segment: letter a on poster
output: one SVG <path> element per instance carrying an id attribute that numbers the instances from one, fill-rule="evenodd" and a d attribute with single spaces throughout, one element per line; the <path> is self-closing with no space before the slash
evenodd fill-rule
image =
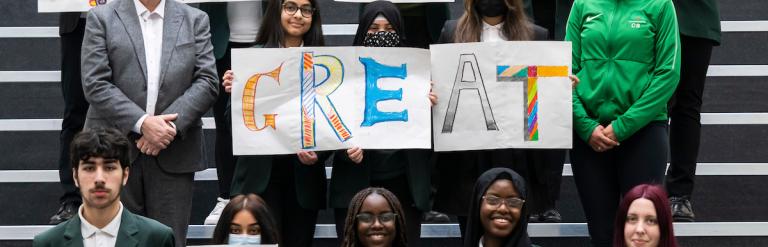
<path id="1" fill-rule="evenodd" d="M 518 42 L 473 43 L 436 45 L 430 46 L 432 79 L 435 83 L 433 90 L 440 100 L 433 109 L 434 151 L 445 151 L 514 148 L 570 148 L 572 144 L 572 90 L 569 78 L 571 63 L 571 47 L 569 42 Z"/>

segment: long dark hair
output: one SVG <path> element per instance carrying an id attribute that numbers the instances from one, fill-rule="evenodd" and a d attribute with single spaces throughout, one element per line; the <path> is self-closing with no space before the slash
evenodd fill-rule
<path id="1" fill-rule="evenodd" d="M 619 206 L 615 220 L 614 227 L 614 247 L 625 247 L 624 229 L 628 211 L 631 204 L 636 200 L 642 198 L 649 200 L 654 204 L 660 233 L 659 247 L 676 247 L 677 243 L 674 235 L 671 211 L 667 194 L 662 186 L 657 185 L 647 184 L 641 184 L 636 186 L 625 194 Z"/>
<path id="2" fill-rule="evenodd" d="M 385 198 L 394 212 L 393 213 L 397 214 L 396 221 L 396 237 L 392 245 L 394 247 L 403 247 L 407 246 L 407 241 L 404 217 L 404 212 L 399 201 L 395 195 L 387 189 L 376 187 L 369 187 L 358 192 L 352 199 L 349 206 L 347 216 L 345 222 L 344 237 L 341 247 L 357 247 L 362 245 L 359 240 L 356 229 L 357 227 L 356 215 L 360 213 L 364 201 L 370 194 L 378 194 Z"/>
<path id="3" fill-rule="evenodd" d="M 399 10 L 396 5 L 391 2 L 384 0 L 380 0 L 369 3 L 365 6 L 358 22 L 359 23 L 353 43 L 354 46 L 362 46 L 367 33 L 368 29 L 375 19 L 379 14 L 383 15 L 388 21 L 400 38 L 400 46 L 405 46 L 406 41 L 405 32 L 403 25 L 403 20 Z"/>
<path id="4" fill-rule="evenodd" d="M 282 5 L 285 0 L 269 0 L 265 14 L 257 36 L 256 43 L 272 48 L 283 47 L 285 39 L 285 32 L 282 27 L 281 23 Z M 304 46 L 325 46 L 322 29 L 319 5 L 318 5 L 316 0 L 309 0 L 310 4 L 315 10 L 312 16 L 312 22 L 308 31 L 303 36 Z"/>
<path id="5" fill-rule="evenodd" d="M 503 16 L 502 34 L 508 41 L 517 40 L 531 40 L 533 37 L 533 25 L 529 20 L 524 10 L 524 6 L 521 0 L 504 0 L 508 8 L 508 12 Z M 464 0 L 464 14 L 458 20 L 454 35 L 454 42 L 459 43 L 476 42 L 480 42 L 482 30 L 482 17 L 477 11 L 474 5 L 477 0 Z"/>
<path id="6" fill-rule="evenodd" d="M 251 213 L 257 221 L 261 231 L 261 244 L 280 244 L 280 239 L 278 230 L 275 221 L 270 212 L 266 203 L 256 194 L 249 194 L 247 195 L 239 195 L 231 199 L 222 212 L 215 228 L 212 240 L 214 244 L 227 244 L 230 231 L 230 225 L 235 215 L 239 212 L 245 210 Z"/>
<path id="7" fill-rule="evenodd" d="M 463 246 L 468 247 L 473 247 L 477 246 L 485 231 L 480 221 L 480 209 L 482 206 L 482 198 L 488 189 L 495 181 L 503 179 L 510 180 L 514 186 L 518 193 L 520 198 L 526 200 L 526 192 L 525 181 L 519 174 L 508 168 L 492 168 L 484 173 L 478 178 L 473 191 L 473 195 L 467 222 L 466 233 Z M 527 247 L 531 246 L 531 242 L 527 233 L 528 216 L 529 216 L 527 203 L 524 203 L 521 210 L 521 214 L 519 220 L 510 235 L 504 241 L 502 246 L 509 247 Z"/>

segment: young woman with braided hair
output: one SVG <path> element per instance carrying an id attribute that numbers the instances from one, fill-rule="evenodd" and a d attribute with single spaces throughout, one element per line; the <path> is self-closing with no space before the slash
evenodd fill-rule
<path id="1" fill-rule="evenodd" d="M 348 213 L 345 222 L 344 236 L 341 247 L 366 247 L 371 246 L 402 247 L 407 246 L 406 225 L 403 217 L 404 213 L 400 203 L 396 196 L 388 190 L 383 188 L 371 187 L 359 191 L 351 200 Z"/>

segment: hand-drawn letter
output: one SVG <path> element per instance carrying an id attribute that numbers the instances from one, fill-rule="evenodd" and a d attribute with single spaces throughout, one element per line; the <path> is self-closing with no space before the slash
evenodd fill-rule
<path id="1" fill-rule="evenodd" d="M 279 75 L 282 67 L 282 64 L 270 72 L 264 73 L 259 73 L 252 75 L 247 81 L 243 93 L 242 101 L 243 119 L 246 126 L 249 130 L 256 131 L 260 131 L 267 127 L 271 127 L 276 130 L 276 118 L 277 114 L 264 114 L 265 124 L 263 127 L 258 127 L 255 118 L 255 102 L 256 90 L 260 79 L 264 76 L 273 78 L 280 85 Z"/>
<path id="2" fill-rule="evenodd" d="M 523 81 L 524 97 L 525 106 L 523 110 L 524 118 L 524 141 L 539 141 L 538 120 L 538 77 L 568 77 L 568 66 L 562 66 L 505 66 L 499 65 L 497 68 L 497 81 L 504 82 Z"/>
<path id="3" fill-rule="evenodd" d="M 474 54 L 460 54 L 459 64 L 456 75 L 443 126 L 442 133 L 451 133 L 453 129 L 453 125 L 457 110 L 459 97 L 462 90 L 473 90 L 477 92 L 480 100 L 486 123 L 487 130 L 498 130 L 492 111 L 485 88 L 482 77 L 476 57 Z M 464 74 L 467 65 L 472 72 L 472 74 L 468 75 Z"/>
<path id="4" fill-rule="evenodd" d="M 390 66 L 381 64 L 371 58 L 361 58 L 358 59 L 365 66 L 365 84 L 366 82 L 364 119 L 360 126 L 371 126 L 377 123 L 387 121 L 408 121 L 408 113 L 407 109 L 399 112 L 381 112 L 377 107 L 378 101 L 395 100 L 402 100 L 402 88 L 395 90 L 383 90 L 378 87 L 377 81 L 381 78 L 391 77 L 405 79 L 407 76 L 406 64 L 401 64 L 400 67 Z"/>
<path id="5" fill-rule="evenodd" d="M 343 64 L 337 57 L 326 55 L 313 56 L 313 52 L 303 52 L 302 57 L 301 75 L 302 77 L 301 99 L 302 109 L 302 146 L 304 149 L 315 147 L 315 106 L 317 105 L 340 141 L 345 141 L 351 138 L 351 133 L 342 120 L 335 108 L 329 97 L 343 82 L 344 72 Z M 318 83 L 315 76 L 316 68 L 325 70 L 327 77 Z"/>

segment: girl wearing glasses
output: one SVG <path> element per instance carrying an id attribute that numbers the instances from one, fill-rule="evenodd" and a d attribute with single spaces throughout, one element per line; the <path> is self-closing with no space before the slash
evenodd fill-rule
<path id="1" fill-rule="evenodd" d="M 349 205 L 349 210 L 345 222 L 345 227 L 343 233 L 342 247 L 369 247 L 373 246 L 390 247 L 403 247 L 407 246 L 406 226 L 403 217 L 403 211 L 400 203 L 396 196 L 388 190 L 383 188 L 367 188 L 358 192 L 352 199 Z"/>
<path id="2" fill-rule="evenodd" d="M 232 182 L 232 195 L 254 193 L 260 195 L 271 209 L 281 233 L 284 237 L 281 246 L 312 246 L 318 210 L 325 208 L 326 178 L 323 162 L 330 156 L 330 152 L 301 151 L 294 155 L 240 156 L 237 161 Z M 257 47 L 272 48 L 284 48 L 304 46 L 324 46 L 318 3 L 314 0 L 270 0 L 256 40 Z M 223 84 L 226 92 L 230 93 L 234 76 L 233 71 L 229 70 L 223 75 Z"/>
<path id="3" fill-rule="evenodd" d="M 672 215 L 666 191 L 660 185 L 641 184 L 631 189 L 623 198 L 619 206 L 614 225 L 613 247 L 676 247 L 677 243 L 673 233 Z"/>
<path id="4" fill-rule="evenodd" d="M 509 168 L 493 168 L 483 173 L 476 182 L 468 215 L 466 234 L 464 238 L 464 247 L 528 247 L 532 245 L 527 233 L 528 209 L 525 202 L 526 194 L 525 180 L 518 174 Z"/>
<path id="5" fill-rule="evenodd" d="M 213 240 L 213 244 L 244 245 L 275 244 L 280 244 L 279 235 L 273 218 L 265 202 L 258 196 L 254 194 L 239 195 L 231 199 L 229 203 L 224 207 L 218 222 L 214 230 Z"/>
<path id="6" fill-rule="evenodd" d="M 509 167 L 525 175 L 525 154 L 523 150 L 517 149 L 499 149 L 495 150 L 461 151 L 457 152 L 442 152 L 436 154 L 436 166 L 439 182 L 434 206 L 436 211 L 458 216 L 461 231 L 464 235 L 467 225 L 467 214 L 470 204 L 471 188 L 478 176 L 492 167 Z M 459 19 L 445 22 L 439 43 L 493 42 L 523 40 L 545 40 L 547 36 L 547 30 L 531 23 L 525 13 L 522 0 L 464 0 L 464 7 L 465 12 Z M 449 82 L 435 82 L 439 83 L 451 83 Z"/>
<path id="7" fill-rule="evenodd" d="M 407 235 L 411 245 L 418 246 L 421 230 L 421 214 L 430 208 L 430 172 L 429 159 L 431 154 L 431 150 L 363 150 L 359 148 L 352 149 L 336 151 L 333 160 L 333 167 L 330 185 L 329 202 L 330 207 L 334 208 L 334 215 L 337 233 L 342 233 L 345 228 L 345 219 L 351 199 L 359 191 L 368 187 L 383 187 L 395 194 L 402 202 L 404 213 L 400 215 L 404 220 L 408 227 Z M 405 46 L 404 28 L 402 18 L 395 4 L 387 1 L 375 1 L 365 6 L 363 12 L 360 16 L 359 24 L 353 45 L 371 47 L 400 47 Z"/>

